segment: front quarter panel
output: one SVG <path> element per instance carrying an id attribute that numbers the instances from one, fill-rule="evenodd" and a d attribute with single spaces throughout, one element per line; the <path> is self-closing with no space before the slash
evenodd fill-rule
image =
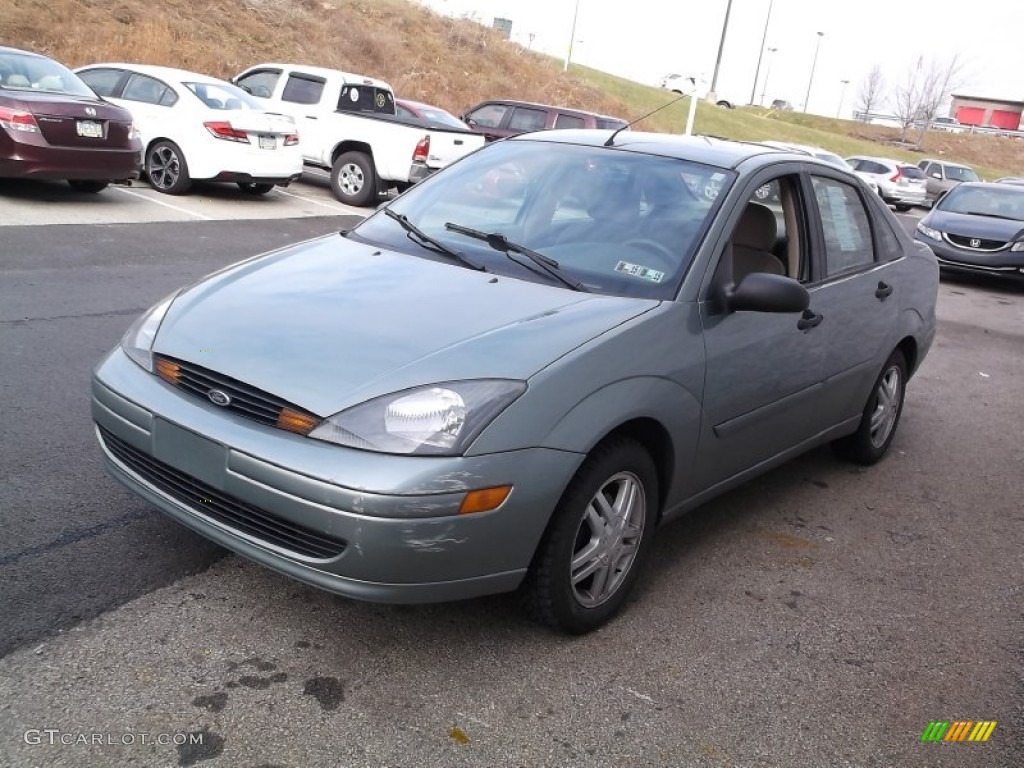
<path id="1" fill-rule="evenodd" d="M 501 414 L 479 437 L 469 451 L 474 454 L 530 447 L 539 447 L 585 454 L 616 428 L 637 418 L 657 422 L 669 436 L 674 467 L 672 484 L 665 495 L 667 508 L 683 497 L 696 480 L 689 471 L 699 435 L 704 367 L 704 347 L 696 304 L 665 302 L 656 309 L 613 329 L 559 359 L 531 378 L 527 392 Z"/>

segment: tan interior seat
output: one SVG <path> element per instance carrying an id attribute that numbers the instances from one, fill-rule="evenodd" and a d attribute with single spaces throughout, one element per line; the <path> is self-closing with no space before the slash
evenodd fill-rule
<path id="1" fill-rule="evenodd" d="M 777 238 L 777 224 L 775 215 L 771 209 L 758 203 L 749 201 L 732 236 L 733 266 L 733 282 L 739 284 L 748 274 L 756 272 L 784 275 L 785 270 L 781 260 L 772 253 Z"/>

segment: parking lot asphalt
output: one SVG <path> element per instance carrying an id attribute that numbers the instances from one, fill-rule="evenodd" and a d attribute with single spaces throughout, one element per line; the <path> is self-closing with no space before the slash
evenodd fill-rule
<path id="1" fill-rule="evenodd" d="M 1024 555 L 1024 515 L 1021 511 L 1024 289 L 979 280 L 942 282 L 937 343 L 910 387 L 904 418 L 889 458 L 874 468 L 852 468 L 823 449 L 807 455 L 661 529 L 648 575 L 624 616 L 591 636 L 567 639 L 528 624 L 510 595 L 439 606 L 402 607 L 361 604 L 307 588 L 215 549 L 124 492 L 103 474 L 88 415 L 88 372 L 137 314 L 175 287 L 245 255 L 341 228 L 351 219 L 309 218 L 6 228 L 0 235 L 0 394 L 2 405 L 0 588 L 0 765 L 407 766 L 1000 766 L 1024 766 Z M 998 720 L 985 744 L 923 744 L 919 738 L 930 720 Z M 202 745 L 144 744 L 141 739 L 186 732 L 202 737 Z"/>
<path id="2" fill-rule="evenodd" d="M 136 181 L 129 187 L 113 185 L 96 194 L 75 192 L 64 182 L 0 180 L 0 227 L 34 225 L 143 223 L 161 221 L 193 221 L 312 217 L 331 215 L 365 215 L 367 211 L 339 203 L 330 192 L 328 175 L 314 168 L 304 172 L 302 180 L 287 187 L 277 187 L 265 195 L 257 196 L 243 192 L 237 185 L 224 183 L 197 183 L 189 194 L 176 196 L 159 193 L 143 181 Z"/>

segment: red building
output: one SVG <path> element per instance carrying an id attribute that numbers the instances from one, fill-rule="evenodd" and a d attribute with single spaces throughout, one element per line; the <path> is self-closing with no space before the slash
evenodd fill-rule
<path id="1" fill-rule="evenodd" d="M 953 94 L 950 114 L 962 125 L 988 126 L 1010 130 L 1017 130 L 1021 127 L 1024 110 L 1024 102 Z"/>

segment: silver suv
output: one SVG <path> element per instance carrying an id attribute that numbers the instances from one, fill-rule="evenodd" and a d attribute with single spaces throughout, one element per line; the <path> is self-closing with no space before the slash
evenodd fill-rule
<path id="1" fill-rule="evenodd" d="M 866 156 L 853 156 L 845 159 L 859 175 L 872 179 L 877 186 L 879 194 L 886 203 L 894 206 L 897 211 L 908 211 L 913 205 L 925 206 L 926 188 L 924 174 L 920 169 L 908 163 L 894 159 Z"/>
<path id="2" fill-rule="evenodd" d="M 925 175 L 926 183 L 926 205 L 933 205 L 944 194 L 962 182 L 976 182 L 981 180 L 974 170 L 968 166 L 948 162 L 936 159 L 923 159 L 918 164 L 918 168 L 922 170 Z"/>

